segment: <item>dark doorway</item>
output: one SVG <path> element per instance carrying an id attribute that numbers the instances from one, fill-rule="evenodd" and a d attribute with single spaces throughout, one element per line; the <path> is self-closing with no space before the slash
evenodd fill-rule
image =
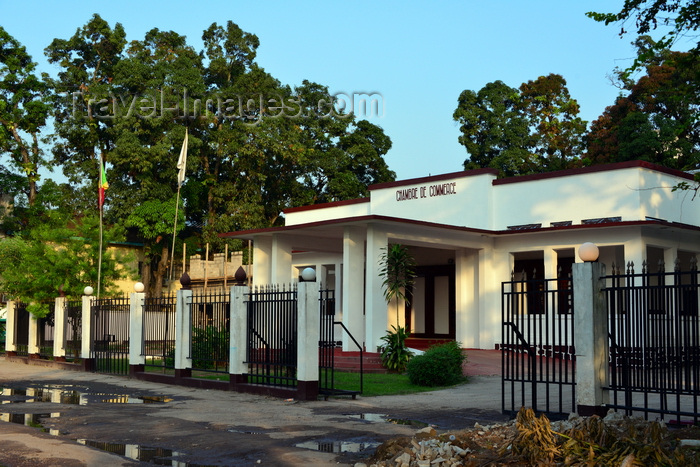
<path id="1" fill-rule="evenodd" d="M 455 269 L 454 264 L 437 266 L 421 266 L 416 268 L 416 281 L 409 293 L 410 304 L 406 306 L 405 313 L 406 327 L 411 331 L 411 337 L 426 338 L 454 339 L 456 331 L 455 288 Z"/>

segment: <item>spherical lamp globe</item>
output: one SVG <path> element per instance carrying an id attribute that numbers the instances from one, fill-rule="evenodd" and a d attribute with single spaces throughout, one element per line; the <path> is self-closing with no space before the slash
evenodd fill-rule
<path id="1" fill-rule="evenodd" d="M 303 269 L 301 273 L 302 280 L 306 282 L 310 282 L 315 281 L 316 277 L 316 272 L 314 268 L 308 267 L 304 269 Z"/>
<path id="2" fill-rule="evenodd" d="M 579 246 L 578 253 L 580 258 L 585 262 L 593 262 L 597 260 L 599 256 L 599 249 L 594 243 L 586 242 Z"/>
<path id="3" fill-rule="evenodd" d="M 137 282 L 134 286 L 134 291 L 138 293 L 140 293 L 144 291 L 145 287 L 143 283 L 141 282 Z"/>
<path id="4" fill-rule="evenodd" d="M 93 294 L 94 292 L 94 291 L 93 287 L 89 286 L 86 286 L 84 289 L 84 295 L 89 296 Z"/>

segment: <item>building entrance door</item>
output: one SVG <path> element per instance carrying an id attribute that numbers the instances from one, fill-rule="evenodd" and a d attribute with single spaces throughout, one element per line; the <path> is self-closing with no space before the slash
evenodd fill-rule
<path id="1" fill-rule="evenodd" d="M 454 339 L 456 318 L 455 303 L 455 269 L 453 264 L 437 266 L 421 266 L 416 268 L 416 278 L 413 288 L 409 293 L 410 303 L 406 308 L 406 327 L 411 331 L 411 337 L 426 338 Z"/>

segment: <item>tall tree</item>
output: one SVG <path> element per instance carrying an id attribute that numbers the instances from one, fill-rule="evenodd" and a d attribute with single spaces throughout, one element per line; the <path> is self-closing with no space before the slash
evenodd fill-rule
<path id="1" fill-rule="evenodd" d="M 533 127 L 533 150 L 539 159 L 538 163 L 544 172 L 564 169 L 568 167 L 572 161 L 580 157 L 584 146 L 583 137 L 586 131 L 586 122 L 578 116 L 580 108 L 576 100 L 571 97 L 567 88 L 565 79 L 559 74 L 550 74 L 525 83 L 520 86 L 521 96 L 521 104 Z"/>
<path id="2" fill-rule="evenodd" d="M 587 138 L 587 149 L 586 164 L 642 159 L 669 167 L 684 170 L 700 168 L 700 79 L 700 55 L 664 50 L 648 58 L 644 69 L 646 73 L 636 81 L 628 78 L 623 71 L 617 74 L 626 92 L 593 123 Z M 638 47 L 649 49 L 653 42 L 648 38 L 641 38 L 637 42 Z"/>
<path id="3" fill-rule="evenodd" d="M 49 90 L 45 78 L 37 76 L 35 63 L 22 45 L 0 26 L 0 155 L 5 154 L 9 155 L 10 167 L 13 172 L 21 174 L 24 179 L 24 193 L 30 206 L 34 204 L 37 194 L 39 177 L 39 168 L 47 164 L 40 144 L 41 132 L 45 127 L 50 111 L 47 95 Z M 1 192 L 10 187 L 5 187 Z"/>
<path id="4" fill-rule="evenodd" d="M 464 163 L 464 169 L 493 168 L 500 170 L 503 176 L 508 176 L 532 173 L 537 170 L 537 164 L 531 152 L 532 140 L 529 132 L 530 120 L 522 110 L 520 91 L 508 86 L 501 81 L 497 81 L 486 84 L 478 93 L 467 89 L 461 93 L 453 117 L 460 125 L 461 134 L 459 140 L 469 153 L 469 157 Z"/>

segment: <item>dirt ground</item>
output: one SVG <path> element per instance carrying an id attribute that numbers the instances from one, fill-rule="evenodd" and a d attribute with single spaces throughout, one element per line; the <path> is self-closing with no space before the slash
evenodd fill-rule
<path id="1" fill-rule="evenodd" d="M 75 372 L 7 362 L 0 356 L 0 421 L 0 466 L 83 466 L 126 465 L 229 466 L 267 465 L 278 466 L 312 465 L 316 466 L 351 465 L 371 457 L 379 444 L 397 436 L 411 436 L 421 428 L 432 425 L 438 431 L 456 430 L 508 420 L 500 412 L 500 376 L 471 376 L 470 383 L 451 389 L 405 396 L 342 398 L 305 402 L 234 393 L 171 386 L 100 374 Z"/>

